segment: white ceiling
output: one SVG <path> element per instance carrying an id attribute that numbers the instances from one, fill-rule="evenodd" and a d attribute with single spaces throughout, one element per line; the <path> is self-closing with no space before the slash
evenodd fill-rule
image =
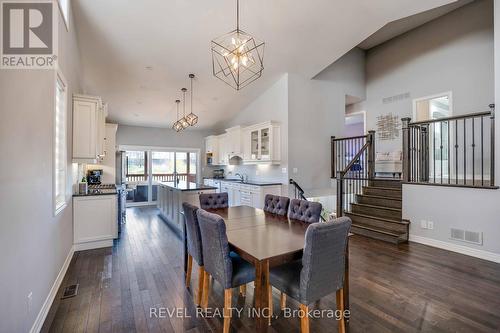
<path id="1" fill-rule="evenodd" d="M 91 1 L 87 0 L 73 0 L 75 22 L 83 66 L 84 86 L 86 93 L 99 95 L 109 103 L 110 120 L 123 124 L 159 127 L 170 127 L 175 117 L 174 100 L 180 97 L 180 88 L 189 85 L 188 73 L 196 73 L 194 110 L 200 117 L 199 128 L 213 128 L 232 117 L 286 72 L 295 72 L 311 78 L 387 23 L 405 17 L 449 3 L 454 0 L 360 0 L 356 1 L 334 0 L 241 0 L 241 28 L 266 42 L 263 77 L 242 90 L 237 92 L 212 76 L 210 40 L 235 28 L 235 0 L 142 0 L 138 1 L 108 0 Z"/>

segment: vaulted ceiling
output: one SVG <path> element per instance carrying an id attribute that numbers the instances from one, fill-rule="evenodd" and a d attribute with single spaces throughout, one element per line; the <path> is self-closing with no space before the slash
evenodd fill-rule
<path id="1" fill-rule="evenodd" d="M 235 28 L 235 0 L 142 0 L 138 1 L 106 0 L 93 1 L 75 0 L 73 6 L 76 27 L 83 67 L 84 87 L 87 93 L 102 96 L 109 104 L 110 120 L 123 124 L 163 127 L 170 127 L 175 117 L 174 100 L 180 97 L 180 88 L 189 86 L 188 73 L 196 73 L 194 112 L 200 115 L 199 127 L 204 128 L 214 127 L 231 117 L 265 90 L 285 72 L 295 72 L 311 78 L 387 23 L 443 5 L 454 2 L 450 0 L 359 0 L 355 1 L 335 0 L 241 0 L 240 24 L 242 29 L 266 42 L 263 77 L 242 90 L 237 92 L 212 76 L 210 40 Z"/>

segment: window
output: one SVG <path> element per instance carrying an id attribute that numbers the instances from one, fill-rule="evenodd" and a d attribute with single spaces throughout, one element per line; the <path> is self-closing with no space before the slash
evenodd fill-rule
<path id="1" fill-rule="evenodd" d="M 54 128 L 54 210 L 56 215 L 65 208 L 67 203 L 66 198 L 67 165 L 67 93 L 67 85 L 65 80 L 61 73 L 57 73 L 55 91 L 56 98 L 55 105 Z"/>
<path id="2" fill-rule="evenodd" d="M 69 30 L 69 10 L 70 0 L 58 0 L 59 8 L 63 17 L 66 27 L 67 30 Z"/>
<path id="3" fill-rule="evenodd" d="M 126 151 L 127 164 L 127 179 L 131 178 L 136 181 L 142 181 L 146 180 L 147 172 L 147 152 L 143 151 Z"/>

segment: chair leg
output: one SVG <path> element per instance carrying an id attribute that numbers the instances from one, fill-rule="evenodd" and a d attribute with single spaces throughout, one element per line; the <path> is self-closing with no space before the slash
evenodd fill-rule
<path id="1" fill-rule="evenodd" d="M 208 300 L 210 292 L 210 276 L 208 272 L 206 271 L 205 270 L 204 275 L 203 289 L 202 298 L 202 308 L 207 309 L 208 305 Z"/>
<path id="2" fill-rule="evenodd" d="M 269 311 L 268 316 L 269 314 L 268 321 L 268 325 L 271 325 L 271 322 L 273 314 L 273 300 L 272 287 L 269 283 L 268 286 L 268 307 Z"/>
<path id="3" fill-rule="evenodd" d="M 341 333 L 345 333 L 346 328 L 345 327 L 345 322 L 344 313 L 345 309 L 343 288 L 338 290 L 337 290 L 336 294 L 337 310 L 340 311 L 340 320 L 338 320 L 338 332 Z"/>
<path id="4" fill-rule="evenodd" d="M 306 305 L 300 304 L 300 310 L 302 310 L 301 323 L 301 333 L 309 333 L 309 323 L 308 310 L 308 306 Z"/>
<path id="5" fill-rule="evenodd" d="M 188 254 L 187 263 L 186 281 L 186 286 L 189 287 L 191 278 L 191 274 L 192 268 L 193 257 L 192 256 Z"/>
<path id="6" fill-rule="evenodd" d="M 282 292 L 281 291 L 280 300 L 280 307 L 282 311 L 285 309 L 286 305 L 286 294 Z"/>
<path id="7" fill-rule="evenodd" d="M 224 299 L 224 309 L 223 313 L 224 319 L 223 329 L 223 333 L 229 333 L 230 328 L 231 314 L 231 309 L 232 289 L 230 288 L 226 289 L 225 288 Z"/>
<path id="8" fill-rule="evenodd" d="M 246 284 L 242 285 L 239 288 L 239 292 L 241 296 L 245 297 L 246 295 Z"/>
<path id="9" fill-rule="evenodd" d="M 205 271 L 203 266 L 200 266 L 199 268 L 199 272 L 198 277 L 199 275 L 198 284 L 198 289 L 196 299 L 196 305 L 199 306 L 201 305 L 203 292 L 204 282 L 205 275 Z"/>

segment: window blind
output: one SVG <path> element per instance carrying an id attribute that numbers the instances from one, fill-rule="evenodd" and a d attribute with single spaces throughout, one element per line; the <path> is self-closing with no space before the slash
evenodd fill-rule
<path id="1" fill-rule="evenodd" d="M 54 148 L 54 175 L 55 180 L 54 189 L 55 209 L 56 213 L 66 205 L 66 183 L 67 157 L 66 159 L 67 149 L 66 131 L 67 123 L 67 95 L 66 86 L 62 80 L 58 76 L 56 82 L 56 102 L 55 115 Z"/>

